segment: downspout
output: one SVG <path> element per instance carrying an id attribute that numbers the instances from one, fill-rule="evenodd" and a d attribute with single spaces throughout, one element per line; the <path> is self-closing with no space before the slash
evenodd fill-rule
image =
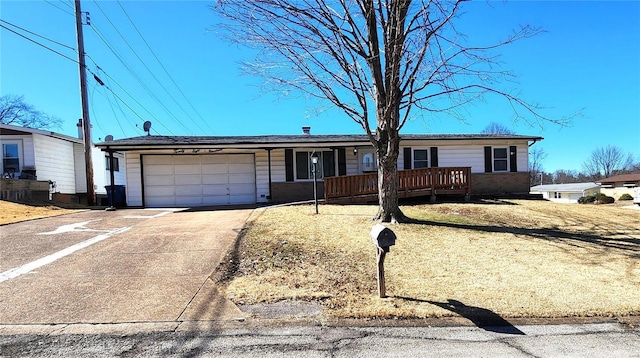
<path id="1" fill-rule="evenodd" d="M 115 199 L 114 174 L 114 161 L 113 150 L 112 150 L 108 147 L 107 146 L 107 150 L 109 154 L 109 159 L 110 187 L 110 195 L 109 206 L 104 210 L 109 211 L 115 211 L 116 209 L 115 205 L 114 204 Z"/>
<path id="2" fill-rule="evenodd" d="M 272 175 L 271 156 L 271 152 L 274 148 L 266 148 L 268 156 L 268 182 L 269 190 L 268 194 L 266 198 L 267 200 L 271 200 L 272 188 Z"/>

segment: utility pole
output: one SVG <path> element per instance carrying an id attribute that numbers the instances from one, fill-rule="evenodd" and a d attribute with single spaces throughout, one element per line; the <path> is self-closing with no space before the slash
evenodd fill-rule
<path id="1" fill-rule="evenodd" d="M 86 83 L 86 69 L 82 22 L 82 16 L 80 0 L 75 0 L 75 10 L 78 51 L 79 74 L 82 106 L 82 117 L 83 135 L 85 158 L 85 165 L 87 193 L 87 205 L 92 206 L 96 205 L 96 201 L 93 175 L 92 150 L 91 123 L 90 125 L 88 102 L 88 95 Z"/>

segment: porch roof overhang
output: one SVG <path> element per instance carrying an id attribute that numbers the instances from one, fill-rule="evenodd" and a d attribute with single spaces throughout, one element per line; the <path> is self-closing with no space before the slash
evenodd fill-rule
<path id="1" fill-rule="evenodd" d="M 332 148 L 370 146 L 369 138 L 365 135 L 276 135 L 254 136 L 167 136 L 150 135 L 116 140 L 94 144 L 103 150 L 134 151 L 169 149 L 268 149 L 300 147 L 328 147 Z M 402 134 L 400 140 L 451 141 L 507 140 L 534 141 L 544 139 L 541 137 L 519 135 L 467 134 Z"/>

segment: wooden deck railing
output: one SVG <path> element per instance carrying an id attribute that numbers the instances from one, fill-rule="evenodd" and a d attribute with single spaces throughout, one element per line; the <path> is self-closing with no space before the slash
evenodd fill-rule
<path id="1" fill-rule="evenodd" d="M 471 185 L 471 167 L 436 167 L 434 168 L 424 168 L 398 171 L 398 197 L 405 197 L 441 194 L 470 194 Z M 365 174 L 331 177 L 324 178 L 325 202 L 345 200 L 353 201 L 370 199 L 378 195 L 377 173 L 369 173 Z"/>

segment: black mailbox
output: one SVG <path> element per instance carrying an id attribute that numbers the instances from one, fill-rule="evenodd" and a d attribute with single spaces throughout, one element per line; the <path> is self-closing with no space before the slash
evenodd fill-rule
<path id="1" fill-rule="evenodd" d="M 372 229 L 370 233 L 373 242 L 377 247 L 382 249 L 386 252 L 389 252 L 389 247 L 395 245 L 396 236 L 394 232 L 388 228 L 381 224 L 376 224 Z"/>

